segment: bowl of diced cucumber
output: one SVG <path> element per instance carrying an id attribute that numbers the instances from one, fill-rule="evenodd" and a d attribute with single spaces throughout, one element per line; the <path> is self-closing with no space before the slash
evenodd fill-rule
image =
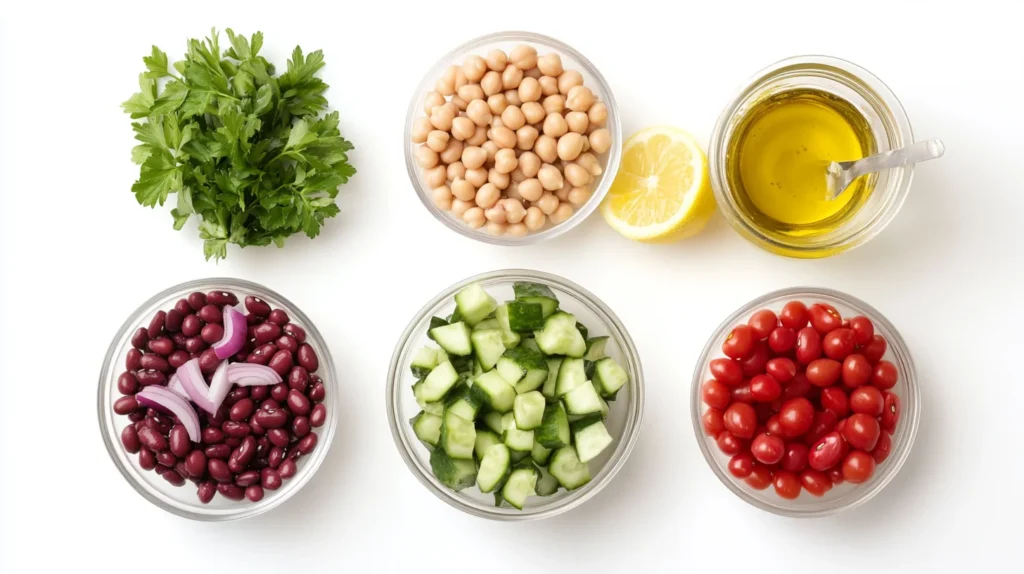
<path id="1" fill-rule="evenodd" d="M 391 362 L 387 387 L 387 403 L 390 426 L 401 456 L 418 479 L 440 499 L 472 515 L 499 520 L 520 520 L 550 517 L 580 505 L 606 486 L 624 464 L 636 440 L 641 425 L 644 402 L 643 377 L 638 354 L 626 330 L 614 313 L 590 292 L 560 276 L 529 270 L 501 270 L 469 278 L 448 288 L 424 306 L 403 333 Z"/>

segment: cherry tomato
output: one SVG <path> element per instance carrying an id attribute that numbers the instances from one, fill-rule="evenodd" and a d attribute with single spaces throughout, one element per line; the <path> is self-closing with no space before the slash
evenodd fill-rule
<path id="1" fill-rule="evenodd" d="M 716 438 L 716 442 L 719 448 L 724 454 L 731 455 L 735 455 L 748 450 L 749 442 L 738 438 L 728 431 L 721 431 Z"/>
<path id="2" fill-rule="evenodd" d="M 813 360 L 807 367 L 805 373 L 809 382 L 814 385 L 822 388 L 831 386 L 839 381 L 842 371 L 842 364 L 834 359 L 822 358 Z"/>
<path id="3" fill-rule="evenodd" d="M 842 368 L 842 381 L 845 386 L 852 389 L 868 384 L 871 380 L 873 368 L 870 362 L 862 354 L 851 354 L 843 361 Z"/>
<path id="4" fill-rule="evenodd" d="M 706 433 L 711 436 L 715 436 L 720 432 L 725 429 L 723 417 L 723 411 L 715 408 L 710 408 L 703 413 L 702 418 L 703 427 Z"/>
<path id="5" fill-rule="evenodd" d="M 890 435 L 886 433 L 882 433 L 875 448 L 871 452 L 871 454 L 877 464 L 880 464 L 887 459 L 891 452 L 892 444 Z"/>
<path id="6" fill-rule="evenodd" d="M 838 465 L 825 472 L 831 481 L 833 485 L 838 485 L 844 482 L 841 465 Z"/>
<path id="7" fill-rule="evenodd" d="M 849 401 L 845 391 L 838 387 L 830 387 L 822 390 L 820 400 L 822 408 L 833 413 L 837 419 L 846 416 L 849 412 Z"/>
<path id="8" fill-rule="evenodd" d="M 868 480 L 873 474 L 875 467 L 875 460 L 867 453 L 860 451 L 852 451 L 846 457 L 842 465 L 842 474 L 844 479 L 849 482 L 856 484 L 862 483 Z"/>
<path id="9" fill-rule="evenodd" d="M 872 337 L 871 341 L 866 344 L 861 346 L 860 353 L 866 357 L 872 364 L 876 364 L 881 360 L 885 353 L 887 348 L 887 343 L 883 336 L 877 334 Z"/>
<path id="10" fill-rule="evenodd" d="M 808 309 L 809 317 L 811 326 L 821 334 L 823 335 L 841 326 L 842 322 L 842 318 L 838 312 L 833 306 L 823 303 L 814 303 Z"/>
<path id="11" fill-rule="evenodd" d="M 749 320 L 748 324 L 757 340 L 762 340 L 767 338 L 770 334 L 778 325 L 778 319 L 775 313 L 768 309 L 763 309 L 754 313 Z"/>
<path id="12" fill-rule="evenodd" d="M 773 484 L 777 495 L 782 498 L 787 499 L 794 499 L 798 497 L 802 488 L 800 480 L 798 476 L 792 472 L 784 470 L 779 470 L 774 473 Z"/>
<path id="13" fill-rule="evenodd" d="M 857 316 L 849 319 L 849 328 L 853 330 L 857 346 L 863 346 L 869 343 L 872 339 L 874 335 L 874 326 L 870 319 L 863 316 Z"/>
<path id="14" fill-rule="evenodd" d="M 783 357 L 776 357 L 768 361 L 765 368 L 767 373 L 780 383 L 785 383 L 789 381 L 795 376 L 797 371 L 795 363 L 791 359 Z"/>
<path id="15" fill-rule="evenodd" d="M 745 480 L 748 486 L 757 490 L 763 490 L 773 483 L 773 471 L 768 467 L 759 463 L 755 463 L 752 472 Z"/>
<path id="16" fill-rule="evenodd" d="M 896 394 L 889 392 L 883 392 L 884 402 L 883 411 L 880 418 L 880 427 L 886 432 L 890 434 L 894 433 L 901 414 L 901 403 L 899 398 Z"/>
<path id="17" fill-rule="evenodd" d="M 731 402 L 731 390 L 725 385 L 715 379 L 709 379 L 702 385 L 702 398 L 705 404 L 712 408 L 725 410 Z"/>
<path id="18" fill-rule="evenodd" d="M 804 437 L 804 442 L 809 446 L 814 444 L 822 437 L 834 430 L 837 424 L 837 416 L 831 411 L 816 411 L 812 425 Z"/>
<path id="19" fill-rule="evenodd" d="M 747 439 L 753 437 L 757 422 L 756 412 L 749 404 L 741 403 L 734 403 L 727 408 L 723 414 L 723 420 L 725 429 L 740 438 Z"/>
<path id="20" fill-rule="evenodd" d="M 785 304 L 780 315 L 780 321 L 782 326 L 795 330 L 801 329 L 807 326 L 809 319 L 809 315 L 808 310 L 804 303 L 797 301 L 791 301 Z"/>
<path id="21" fill-rule="evenodd" d="M 754 344 L 754 347 L 750 354 L 738 361 L 742 372 L 745 377 L 752 377 L 758 374 L 764 373 L 767 362 L 770 358 L 770 354 L 766 343 L 759 341 Z"/>
<path id="22" fill-rule="evenodd" d="M 803 488 L 809 493 L 814 496 L 821 497 L 833 487 L 832 482 L 826 474 L 820 471 L 808 468 L 802 471 L 799 476 Z"/>
<path id="23" fill-rule="evenodd" d="M 755 463 L 753 456 L 748 452 L 742 452 L 733 456 L 728 463 L 728 468 L 731 474 L 736 477 L 742 479 L 747 478 L 753 470 Z"/>
<path id="24" fill-rule="evenodd" d="M 785 453 L 785 443 L 781 438 L 764 433 L 756 436 L 751 444 L 751 452 L 755 459 L 764 464 L 773 465 L 779 462 L 783 457 Z"/>
<path id="25" fill-rule="evenodd" d="M 811 447 L 808 456 L 808 464 L 812 469 L 823 471 L 828 469 L 842 462 L 848 451 L 848 445 L 842 436 L 837 432 L 831 432 L 822 437 L 815 443 Z"/>
<path id="26" fill-rule="evenodd" d="M 873 450 L 877 444 L 881 430 L 878 420 L 872 416 L 862 413 L 854 413 L 847 419 L 842 432 L 843 435 L 852 448 L 867 451 Z"/>
<path id="27" fill-rule="evenodd" d="M 753 350 L 754 336 L 752 329 L 747 325 L 742 324 L 735 326 L 722 344 L 722 351 L 725 355 L 734 359 L 740 359 L 747 356 Z"/>
<path id="28" fill-rule="evenodd" d="M 787 471 L 797 473 L 804 469 L 807 465 L 807 460 L 809 449 L 807 445 L 802 443 L 792 442 L 787 444 L 785 452 L 780 462 L 781 468 Z"/>
<path id="29" fill-rule="evenodd" d="M 856 345 L 855 335 L 852 329 L 840 327 L 831 331 L 824 336 L 822 342 L 823 353 L 830 358 L 842 361 L 844 359 L 855 351 Z"/>
<path id="30" fill-rule="evenodd" d="M 761 374 L 753 377 L 750 383 L 750 389 L 751 395 L 756 401 L 765 402 L 765 403 L 773 401 L 781 396 L 782 390 L 781 384 L 773 377 L 769 374 Z"/>
<path id="31" fill-rule="evenodd" d="M 802 435 L 808 431 L 813 423 L 814 415 L 814 408 L 811 402 L 807 399 L 802 397 L 788 400 L 783 404 L 779 414 L 780 425 L 788 437 L 796 437 Z"/>
<path id="32" fill-rule="evenodd" d="M 749 382 L 744 382 L 744 383 L 732 389 L 732 402 L 751 404 L 755 402 L 755 401 L 750 391 L 750 386 Z"/>
<path id="33" fill-rule="evenodd" d="M 778 415 L 772 415 L 766 423 L 766 432 L 772 435 L 782 437 L 786 437 L 785 432 L 782 428 L 780 424 Z"/>
<path id="34" fill-rule="evenodd" d="M 880 416 L 884 409 L 884 397 L 881 391 L 872 386 L 863 386 L 855 389 L 851 392 L 849 399 L 850 409 L 856 413 L 864 413 L 871 416 L 876 417 Z"/>
<path id="35" fill-rule="evenodd" d="M 799 397 L 805 397 L 810 393 L 812 386 L 806 377 L 804 373 L 798 373 L 783 387 L 783 392 L 780 399 L 787 400 Z"/>
<path id="36" fill-rule="evenodd" d="M 806 327 L 797 332 L 796 349 L 795 354 L 797 361 L 805 365 L 821 357 L 822 351 L 820 334 L 811 327 Z"/>
<path id="37" fill-rule="evenodd" d="M 709 366 L 712 376 L 717 380 L 728 386 L 735 386 L 741 383 L 743 379 L 743 374 L 739 364 L 732 360 L 727 358 L 718 358 L 710 361 Z"/>
<path id="38" fill-rule="evenodd" d="M 895 386 L 898 380 L 898 372 L 894 364 L 885 360 L 880 360 L 875 366 L 871 379 L 871 383 L 876 387 L 882 390 L 888 390 Z"/>
<path id="39" fill-rule="evenodd" d="M 789 352 L 796 346 L 797 338 L 796 331 L 787 327 L 778 327 L 771 332 L 768 338 L 768 344 L 771 350 L 777 354 L 784 354 Z"/>

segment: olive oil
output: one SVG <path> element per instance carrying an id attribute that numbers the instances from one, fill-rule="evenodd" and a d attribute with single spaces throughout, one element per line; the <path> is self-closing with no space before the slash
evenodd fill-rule
<path id="1" fill-rule="evenodd" d="M 832 94 L 817 90 L 801 89 L 776 94 L 753 105 L 740 121 L 727 154 L 727 173 L 737 204 L 754 225 L 771 235 L 778 234 L 794 237 L 804 237 L 830 232 L 855 213 L 871 194 L 875 177 L 860 177 L 838 198 L 829 201 L 826 194 L 826 168 L 829 162 L 855 160 L 874 153 L 874 139 L 869 125 L 861 113 L 848 102 Z"/>

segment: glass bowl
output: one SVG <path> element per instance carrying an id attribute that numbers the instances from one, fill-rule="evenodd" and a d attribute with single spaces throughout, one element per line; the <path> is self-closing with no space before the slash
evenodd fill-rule
<path id="1" fill-rule="evenodd" d="M 908 195 L 913 175 L 913 166 L 898 167 L 869 176 L 873 189 L 862 206 L 833 231 L 802 237 L 789 236 L 759 227 L 741 207 L 731 183 L 728 167 L 731 148 L 747 113 L 760 102 L 781 93 L 795 90 L 812 89 L 832 94 L 850 103 L 864 118 L 870 128 L 872 149 L 868 149 L 868 155 L 897 149 L 913 143 L 914 139 L 908 116 L 897 97 L 882 81 L 865 69 L 847 61 L 832 57 L 808 55 L 785 59 L 764 68 L 747 81 L 719 116 L 711 137 L 708 153 L 712 185 L 717 202 L 724 216 L 739 233 L 757 246 L 774 253 L 797 258 L 818 258 L 834 255 L 863 244 L 878 235 L 893 219 Z"/>
<path id="2" fill-rule="evenodd" d="M 393 437 L 402 457 L 415 476 L 436 496 L 452 506 L 475 516 L 502 521 L 541 519 L 560 514 L 578 506 L 594 496 L 607 485 L 622 467 L 633 448 L 641 426 L 644 403 L 644 380 L 638 353 L 627 331 L 615 314 L 594 295 L 578 285 L 556 275 L 530 270 L 510 269 L 486 273 L 468 278 L 446 289 L 431 300 L 416 314 L 399 339 L 390 366 L 387 383 L 387 412 Z M 475 485 L 455 493 L 442 485 L 433 475 L 429 461 L 430 453 L 415 435 L 408 421 L 420 411 L 412 390 L 415 379 L 408 368 L 415 350 L 431 342 L 426 335 L 431 316 L 447 316 L 454 308 L 453 295 L 465 286 L 477 281 L 499 301 L 513 298 L 512 284 L 518 281 L 541 283 L 551 288 L 559 299 L 561 308 L 573 314 L 591 329 L 590 335 L 608 335 L 607 355 L 618 361 L 629 374 L 629 383 L 620 390 L 616 401 L 609 402 L 610 411 L 606 423 L 609 433 L 615 438 L 614 449 L 607 449 L 590 463 L 593 479 L 587 484 L 571 492 L 563 489 L 548 497 L 531 496 L 522 510 L 504 506 L 495 508 L 493 494 L 481 494 Z"/>
<path id="3" fill-rule="evenodd" d="M 107 352 L 99 378 L 98 395 L 98 413 L 101 432 L 108 453 L 122 475 L 137 492 L 161 509 L 189 519 L 205 521 L 224 521 L 252 517 L 263 513 L 285 502 L 307 483 L 323 462 L 334 436 L 337 424 L 337 379 L 333 362 L 322 336 L 308 317 L 294 304 L 279 294 L 259 284 L 232 278 L 208 278 L 183 283 L 169 288 L 147 300 L 128 317 L 115 336 Z M 202 504 L 197 497 L 194 484 L 187 480 L 181 488 L 172 486 L 154 471 L 143 470 L 139 465 L 137 456 L 126 452 L 121 443 L 120 433 L 129 422 L 127 417 L 115 414 L 111 404 L 121 396 L 117 388 L 117 379 L 124 370 L 124 362 L 134 330 L 147 325 L 157 311 L 170 309 L 180 299 L 195 291 L 206 292 L 220 289 L 230 289 L 241 299 L 250 294 L 258 295 L 273 307 L 284 309 L 293 321 L 305 329 L 308 343 L 312 346 L 320 361 L 318 372 L 326 387 L 327 418 L 323 426 L 316 430 L 319 436 L 318 443 L 313 452 L 298 459 L 297 472 L 276 491 L 266 490 L 264 498 L 258 502 L 229 500 L 218 494 L 209 504 Z"/>
<path id="4" fill-rule="evenodd" d="M 906 344 L 894 326 L 877 310 L 857 298 L 835 290 L 811 287 L 795 287 L 771 292 L 749 302 L 730 315 L 712 334 L 700 357 L 693 375 L 691 397 L 691 413 L 698 444 L 710 467 L 726 487 L 745 501 L 758 508 L 780 515 L 794 517 L 815 517 L 829 515 L 861 505 L 877 495 L 901 469 L 911 450 L 919 427 L 921 396 L 913 360 Z M 888 343 L 884 358 L 895 364 L 899 373 L 898 383 L 890 391 L 899 396 L 902 410 L 892 441 L 892 449 L 888 459 L 877 465 L 873 475 L 868 481 L 855 485 L 845 482 L 831 489 L 821 497 L 815 497 L 803 490 L 797 499 L 787 500 L 779 497 L 771 486 L 760 491 L 751 488 L 729 472 L 727 466 L 731 457 L 721 452 L 714 439 L 705 434 L 701 419 L 707 408 L 702 399 L 701 388 L 704 381 L 710 378 L 709 362 L 722 356 L 721 345 L 734 326 L 747 321 L 752 313 L 763 308 L 771 309 L 778 314 L 786 302 L 795 299 L 810 305 L 818 301 L 833 305 L 843 318 L 863 315 L 873 322 L 876 334 L 882 335 Z"/>
<path id="5" fill-rule="evenodd" d="M 444 55 L 424 76 L 413 95 L 407 113 L 404 137 L 406 167 L 411 181 L 420 200 L 432 215 L 449 228 L 467 237 L 490 244 L 512 246 L 533 244 L 562 235 L 578 225 L 595 211 L 612 184 L 620 162 L 623 139 L 619 114 L 610 86 L 595 66 L 583 55 L 571 47 L 551 37 L 525 31 L 508 31 L 489 34 L 466 42 Z M 489 50 L 498 49 L 509 51 L 518 44 L 532 45 L 540 53 L 558 53 L 565 68 L 579 71 L 584 79 L 584 83 L 607 108 L 607 127 L 610 131 L 612 144 L 602 161 L 603 173 L 590 184 L 593 191 L 591 198 L 567 220 L 557 225 L 551 225 L 522 237 L 492 235 L 483 228 L 473 229 L 449 212 L 439 208 L 433 203 L 429 187 L 415 158 L 415 149 L 419 144 L 413 143 L 411 133 L 414 121 L 424 114 L 423 104 L 426 94 L 433 90 L 437 80 L 448 66 L 461 63 L 470 54 L 485 56 Z"/>

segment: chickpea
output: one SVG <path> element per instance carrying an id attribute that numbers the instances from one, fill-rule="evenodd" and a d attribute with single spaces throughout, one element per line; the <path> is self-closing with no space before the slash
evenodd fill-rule
<path id="1" fill-rule="evenodd" d="M 454 82 L 453 86 L 456 94 L 460 88 L 468 83 L 469 83 L 461 66 L 451 66 L 455 69 L 454 76 Z"/>
<path id="2" fill-rule="evenodd" d="M 488 138 L 487 134 L 489 130 L 484 126 L 476 126 L 474 135 L 465 142 L 469 145 L 479 146 L 486 142 Z"/>
<path id="3" fill-rule="evenodd" d="M 517 89 L 524 77 L 522 70 L 517 67 L 513 64 L 509 64 L 501 75 L 502 87 L 505 90 Z"/>
<path id="4" fill-rule="evenodd" d="M 465 211 L 462 217 L 469 227 L 474 229 L 478 229 L 483 226 L 486 219 L 482 208 L 476 207 L 471 207 Z"/>
<path id="5" fill-rule="evenodd" d="M 419 166 L 424 169 L 428 169 L 434 167 L 438 162 L 438 153 L 426 145 L 422 145 L 417 148 L 416 153 L 416 159 Z"/>
<path id="6" fill-rule="evenodd" d="M 544 162 L 551 163 L 557 160 L 557 144 L 554 138 L 546 134 L 539 137 L 534 145 L 533 152 Z"/>
<path id="7" fill-rule="evenodd" d="M 590 88 L 581 85 L 571 88 L 567 96 L 566 102 L 566 106 L 569 110 L 584 112 L 588 111 L 594 102 L 594 96 Z"/>
<path id="8" fill-rule="evenodd" d="M 539 79 L 542 75 L 539 69 L 535 67 L 527 69 L 524 70 L 524 78 L 528 77 L 535 79 Z"/>
<path id="9" fill-rule="evenodd" d="M 492 207 L 485 210 L 485 217 L 490 221 L 498 223 L 506 223 L 507 219 L 507 215 L 504 206 L 500 201 Z"/>
<path id="10" fill-rule="evenodd" d="M 428 116 L 434 107 L 442 105 L 445 103 L 445 97 L 436 91 L 431 91 L 426 94 L 424 102 L 424 111 Z"/>
<path id="11" fill-rule="evenodd" d="M 588 111 L 588 115 L 589 123 L 602 127 L 604 126 L 607 120 L 607 115 L 608 111 L 606 105 L 602 102 L 596 101 Z"/>
<path id="12" fill-rule="evenodd" d="M 508 102 L 503 93 L 498 93 L 488 97 L 487 102 L 491 114 L 496 115 L 500 115 L 509 106 Z"/>
<path id="13" fill-rule="evenodd" d="M 505 234 L 507 230 L 507 226 L 504 224 L 496 222 L 488 222 L 485 226 L 485 231 L 492 235 L 497 236 L 501 236 Z"/>
<path id="14" fill-rule="evenodd" d="M 515 224 L 509 224 L 506 228 L 506 235 L 517 237 L 525 237 L 529 232 L 527 226 L 523 223 L 517 223 Z"/>
<path id="15" fill-rule="evenodd" d="M 447 148 L 447 143 L 450 138 L 450 134 L 448 132 L 439 130 L 433 130 L 428 135 L 426 143 L 427 147 L 437 153 L 443 152 Z"/>
<path id="16" fill-rule="evenodd" d="M 509 174 L 511 183 L 517 184 L 527 179 L 521 168 L 517 166 L 513 171 Z"/>
<path id="17" fill-rule="evenodd" d="M 509 89 L 504 92 L 504 95 L 508 104 L 522 107 L 523 102 L 519 99 L 518 90 L 516 89 Z"/>
<path id="18" fill-rule="evenodd" d="M 465 111 L 468 107 L 468 103 L 457 95 L 454 95 L 449 101 L 460 111 Z"/>
<path id="19" fill-rule="evenodd" d="M 442 162 L 449 164 L 459 161 L 464 149 L 464 143 L 453 138 L 448 140 L 449 141 L 445 150 L 439 155 Z"/>
<path id="20" fill-rule="evenodd" d="M 509 174 L 517 167 L 518 163 L 515 151 L 510 148 L 495 149 L 497 150 L 493 158 L 494 166 L 500 174 Z M 487 143 L 494 143 L 492 140 Z"/>
<path id="21" fill-rule="evenodd" d="M 458 96 L 467 102 L 478 100 L 484 100 L 485 96 L 482 89 L 479 84 L 467 84 L 458 90 Z"/>
<path id="22" fill-rule="evenodd" d="M 545 190 L 552 191 L 559 189 L 563 186 L 563 174 L 554 165 L 548 164 L 543 164 L 538 173 L 537 178 Z"/>
<path id="23" fill-rule="evenodd" d="M 492 167 L 492 168 L 488 170 L 488 183 L 492 184 L 500 190 L 506 190 L 511 183 L 510 178 L 510 174 L 502 173 L 497 169 Z"/>
<path id="24" fill-rule="evenodd" d="M 502 123 L 507 127 L 513 130 L 517 130 L 525 125 L 526 120 L 521 110 L 518 106 L 507 106 L 501 114 Z"/>
<path id="25" fill-rule="evenodd" d="M 498 93 L 502 90 L 502 75 L 495 71 L 488 71 L 480 81 L 480 85 L 485 95 L 489 96 Z"/>
<path id="26" fill-rule="evenodd" d="M 413 143 L 425 143 L 429 134 L 433 129 L 433 128 L 428 118 L 421 118 L 423 117 L 415 119 L 411 132 L 411 139 Z"/>
<path id="27" fill-rule="evenodd" d="M 534 205 L 529 208 L 525 211 L 524 223 L 530 231 L 535 231 L 540 229 L 546 224 L 546 217 L 543 211 L 538 206 Z"/>
<path id="28" fill-rule="evenodd" d="M 564 171 L 565 179 L 575 187 L 581 187 L 590 183 L 591 177 L 590 172 L 585 168 L 575 163 L 569 163 L 565 164 Z"/>
<path id="29" fill-rule="evenodd" d="M 483 58 L 477 55 L 469 55 L 462 64 L 462 69 L 467 81 L 475 83 L 479 81 L 487 71 L 487 63 Z"/>
<path id="30" fill-rule="evenodd" d="M 442 74 L 442 76 L 435 82 L 435 91 L 439 93 L 443 96 L 451 96 L 455 93 L 457 88 L 455 84 L 456 78 L 456 66 L 449 66 Z"/>
<path id="31" fill-rule="evenodd" d="M 564 110 L 565 97 L 559 94 L 551 95 L 544 98 L 542 102 L 542 107 L 546 114 L 550 114 L 554 113 L 561 114 Z"/>
<path id="32" fill-rule="evenodd" d="M 460 199 L 456 198 L 452 202 L 451 212 L 458 218 L 462 218 L 467 210 L 473 207 L 473 203 L 468 201 L 464 201 Z"/>
<path id="33" fill-rule="evenodd" d="M 599 162 L 593 153 L 585 152 L 577 158 L 576 163 L 582 166 L 589 171 L 591 175 L 595 177 L 601 175 L 603 172 Z"/>
<path id="34" fill-rule="evenodd" d="M 587 113 L 576 111 L 570 111 L 565 117 L 569 130 L 578 134 L 583 134 L 589 125 L 589 121 Z"/>
<path id="35" fill-rule="evenodd" d="M 529 178 L 519 183 L 518 188 L 518 193 L 527 201 L 535 202 L 539 200 L 545 192 L 540 181 L 535 178 Z"/>
<path id="36" fill-rule="evenodd" d="M 559 55 L 555 53 L 549 53 L 542 56 L 537 59 L 537 66 L 542 73 L 546 76 L 552 76 L 556 77 L 563 73 L 563 66 Z"/>
<path id="37" fill-rule="evenodd" d="M 463 178 L 466 170 L 465 167 L 460 160 L 447 165 L 447 180 L 455 181 L 457 179 Z"/>
<path id="38" fill-rule="evenodd" d="M 507 223 L 515 224 L 523 220 L 526 214 L 526 209 L 519 200 L 515 199 L 507 198 L 500 201 L 499 204 L 503 205 Z"/>
<path id="39" fill-rule="evenodd" d="M 471 169 L 467 169 L 465 178 L 473 187 L 478 189 L 487 182 L 487 170 L 482 168 Z"/>
<path id="40" fill-rule="evenodd" d="M 587 187 L 575 187 L 569 192 L 568 199 L 571 204 L 576 207 L 580 207 L 590 199 L 591 195 L 591 190 Z"/>
<path id="41" fill-rule="evenodd" d="M 462 161 L 468 172 L 470 170 L 474 170 L 483 166 L 487 158 L 487 153 L 482 147 L 474 146 L 468 146 L 463 150 L 462 157 Z"/>
<path id="42" fill-rule="evenodd" d="M 562 202 L 558 207 L 554 213 L 549 216 L 552 223 L 556 225 L 562 223 L 570 218 L 574 211 L 574 210 L 571 204 Z"/>
<path id="43" fill-rule="evenodd" d="M 537 80 L 541 88 L 542 96 L 547 97 L 558 94 L 557 78 L 549 76 L 543 76 Z"/>
<path id="44" fill-rule="evenodd" d="M 447 171 L 445 165 L 437 165 L 424 171 L 424 179 L 428 187 L 435 188 L 445 184 L 447 176 Z"/>
<path id="45" fill-rule="evenodd" d="M 559 93 L 563 95 L 568 95 L 572 87 L 583 85 L 583 78 L 579 71 L 573 70 L 565 70 L 558 78 Z"/>
<path id="46" fill-rule="evenodd" d="M 576 159 L 582 151 L 583 141 L 583 136 L 574 132 L 568 132 L 558 139 L 557 146 L 557 153 L 559 158 L 564 161 L 572 161 Z"/>
<path id="47" fill-rule="evenodd" d="M 453 120 L 451 128 L 451 134 L 455 139 L 464 141 L 472 137 L 475 133 L 476 127 L 472 120 L 467 117 L 458 117 Z"/>
<path id="48" fill-rule="evenodd" d="M 564 135 L 568 130 L 568 126 L 564 117 L 558 113 L 549 113 L 544 121 L 543 128 L 543 133 L 548 136 L 555 138 L 558 138 Z"/>
<path id="49" fill-rule="evenodd" d="M 569 194 L 574 187 L 568 181 L 563 179 L 563 185 L 557 190 L 554 193 L 556 197 L 560 201 L 564 202 L 568 200 Z"/>
<path id="50" fill-rule="evenodd" d="M 508 57 L 511 62 L 521 69 L 527 69 L 535 67 L 538 59 L 536 49 L 531 46 L 524 44 L 519 44 L 511 50 Z"/>
<path id="51" fill-rule="evenodd" d="M 467 201 L 471 201 L 475 198 L 476 192 L 476 187 L 466 180 L 461 178 L 453 180 L 450 188 L 451 192 L 458 200 Z"/>
<path id="52" fill-rule="evenodd" d="M 540 209 L 545 215 L 551 215 L 556 211 L 559 205 L 559 201 L 557 197 L 550 193 L 544 193 L 538 200 L 534 201 L 534 205 Z"/>
<path id="53" fill-rule="evenodd" d="M 510 199 L 514 199 L 522 201 L 525 199 L 521 195 L 518 190 L 518 183 L 512 182 L 507 189 L 506 187 L 505 194 L 506 198 Z"/>
<path id="54" fill-rule="evenodd" d="M 595 153 L 600 154 L 606 153 L 611 146 L 611 140 L 610 131 L 606 128 L 603 128 L 596 130 L 589 135 L 589 140 L 591 148 Z"/>
<path id="55" fill-rule="evenodd" d="M 521 154 L 518 158 L 518 169 L 521 169 L 526 178 L 531 178 L 536 176 L 542 164 L 541 159 L 533 152 L 528 151 Z"/>
<path id="56" fill-rule="evenodd" d="M 507 63 L 507 56 L 505 52 L 499 49 L 494 49 L 489 51 L 485 59 L 488 69 L 499 72 L 503 70 Z"/>
<path id="57" fill-rule="evenodd" d="M 492 127 L 489 134 L 490 139 L 496 143 L 499 148 L 505 148 L 510 149 L 515 147 L 518 140 L 515 132 L 508 128 L 503 126 Z"/>
<path id="58" fill-rule="evenodd" d="M 517 148 L 523 151 L 528 151 L 532 149 L 539 135 L 538 129 L 530 125 L 525 125 L 517 130 L 516 129 L 517 141 Z"/>
<path id="59" fill-rule="evenodd" d="M 432 199 L 435 206 L 446 211 L 452 208 L 453 198 L 452 194 L 448 186 L 443 185 L 432 190 Z"/>
<path id="60" fill-rule="evenodd" d="M 536 102 L 540 100 L 542 93 L 540 85 L 537 79 L 527 77 L 522 80 L 518 87 L 518 92 L 521 102 Z"/>
<path id="61" fill-rule="evenodd" d="M 489 124 L 492 117 L 492 113 L 490 108 L 486 102 L 482 100 L 474 100 L 467 106 L 466 115 L 472 122 L 478 126 L 484 126 Z"/>
<path id="62" fill-rule="evenodd" d="M 451 129 L 453 121 L 458 114 L 458 110 L 454 105 L 449 102 L 442 106 L 435 107 L 432 111 L 430 118 L 430 124 L 436 129 L 446 131 Z"/>
<path id="63" fill-rule="evenodd" d="M 490 163 L 494 161 L 495 154 L 499 149 L 496 143 L 490 140 L 484 142 L 480 147 L 487 152 L 487 158 L 485 163 Z"/>
<path id="64" fill-rule="evenodd" d="M 527 121 L 527 123 L 534 124 L 540 123 L 545 117 L 547 115 L 542 105 L 537 102 L 530 102 L 522 104 L 521 108 Z"/>
<path id="65" fill-rule="evenodd" d="M 475 201 L 478 206 L 484 209 L 488 209 L 494 206 L 501 197 L 501 192 L 497 187 L 489 183 L 484 183 L 477 191 Z"/>

